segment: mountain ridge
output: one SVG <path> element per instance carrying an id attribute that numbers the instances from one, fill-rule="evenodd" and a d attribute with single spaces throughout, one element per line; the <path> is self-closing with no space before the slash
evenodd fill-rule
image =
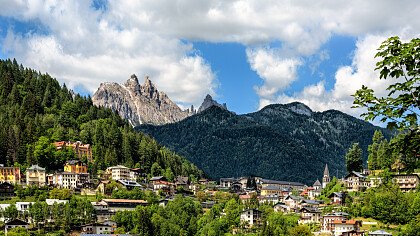
<path id="1" fill-rule="evenodd" d="M 322 169 L 327 162 L 332 172 L 341 176 L 345 173 L 344 154 L 353 142 L 359 142 L 364 152 L 364 159 L 367 158 L 366 148 L 370 143 L 374 131 L 378 129 L 382 130 L 387 138 L 391 135 L 389 131 L 339 111 L 331 110 L 320 112 L 314 112 L 304 104 L 298 102 L 287 104 L 275 104 L 269 105 L 256 112 L 238 115 L 216 106 L 212 106 L 203 112 L 187 118 L 179 122 L 158 127 L 150 125 L 140 126 L 135 128 L 150 135 L 173 150 L 178 152 L 194 163 L 210 177 L 215 178 L 248 175 L 253 175 L 281 180 L 300 181 L 309 184 L 322 176 Z"/>

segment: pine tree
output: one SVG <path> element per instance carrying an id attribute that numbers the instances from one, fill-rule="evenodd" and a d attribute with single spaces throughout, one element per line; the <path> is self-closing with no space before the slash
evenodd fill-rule
<path id="1" fill-rule="evenodd" d="M 360 147 L 359 143 L 353 143 L 352 147 L 350 148 L 345 156 L 346 163 L 346 167 L 348 172 L 356 171 L 358 172 L 362 170 L 363 169 L 362 154 L 362 150 Z"/>
<path id="2" fill-rule="evenodd" d="M 384 137 L 381 131 L 377 130 L 376 130 L 373 136 L 372 140 L 372 144 L 368 146 L 368 167 L 370 170 L 374 170 L 379 169 L 378 151 L 380 143 L 384 140 Z"/>

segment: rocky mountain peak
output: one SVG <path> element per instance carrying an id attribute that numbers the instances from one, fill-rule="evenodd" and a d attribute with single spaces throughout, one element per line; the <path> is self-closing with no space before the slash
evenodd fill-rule
<path id="1" fill-rule="evenodd" d="M 131 75 L 129 79 L 128 79 L 124 85 L 127 88 L 133 91 L 134 92 L 138 93 L 140 90 L 140 85 L 137 77 L 134 73 L 133 75 Z"/>
<path id="2" fill-rule="evenodd" d="M 181 120 L 191 115 L 188 111 L 183 111 L 163 92 L 158 90 L 147 75 L 143 84 L 144 85 L 140 85 L 137 76 L 133 74 L 123 85 L 115 83 L 103 83 L 94 94 L 92 98 L 94 105 L 99 106 L 106 107 L 118 112 L 121 117 L 127 119 L 133 126 L 137 126 L 141 124 L 155 124 L 157 125 L 176 122 Z"/>
<path id="3" fill-rule="evenodd" d="M 141 86 L 141 90 L 142 94 L 152 99 L 158 99 L 160 96 L 159 92 L 156 87 L 149 78 L 149 76 L 146 76 L 143 85 Z M 167 95 L 163 93 L 162 95 L 166 95 L 165 96 Z"/>
<path id="4" fill-rule="evenodd" d="M 212 106 L 217 106 L 223 109 L 227 110 L 227 108 L 226 103 L 220 104 L 217 101 L 213 100 L 212 96 L 209 94 L 207 94 L 203 102 L 199 108 L 197 112 L 198 113 L 199 113 L 211 107 Z"/>

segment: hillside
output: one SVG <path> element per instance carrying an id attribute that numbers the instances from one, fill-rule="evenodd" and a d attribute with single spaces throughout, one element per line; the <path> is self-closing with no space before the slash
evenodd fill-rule
<path id="1" fill-rule="evenodd" d="M 300 181 L 311 185 L 317 178 L 321 179 L 324 166 L 328 163 L 332 176 L 337 174 L 341 177 L 344 173 L 344 154 L 353 142 L 359 142 L 364 151 L 365 160 L 367 156 L 366 150 L 371 141 L 374 131 L 379 128 L 371 124 L 338 111 L 313 112 L 305 105 L 298 102 L 284 105 L 277 104 L 268 106 L 257 112 L 243 115 L 237 115 L 221 108 L 214 106 L 201 113 L 177 123 L 160 126 L 144 125 L 136 128 L 154 137 L 160 142 L 188 158 L 212 178 L 252 175 L 283 180 Z M 383 130 L 386 137 L 390 136 L 389 131 Z"/>
<path id="2" fill-rule="evenodd" d="M 80 141 L 92 145 L 94 162 L 89 164 L 90 173 L 95 173 L 112 165 L 123 164 L 129 167 L 140 167 L 147 174 L 164 174 L 169 177 L 179 175 L 193 175 L 197 177 L 201 174 L 200 170 L 182 157 L 160 145 L 153 139 L 139 132 L 135 132 L 133 128 L 117 114 L 108 109 L 95 107 L 90 97 L 83 97 L 67 89 L 65 85 L 61 86 L 58 81 L 52 78 L 47 74 L 41 74 L 31 69 L 25 68 L 14 60 L 0 60 L 0 123 L 0 164 L 20 166 L 24 169 L 33 164 L 38 164 L 50 171 L 62 168 L 65 161 L 76 157 L 71 150 L 64 152 L 55 150 L 52 142 L 61 140 Z"/>

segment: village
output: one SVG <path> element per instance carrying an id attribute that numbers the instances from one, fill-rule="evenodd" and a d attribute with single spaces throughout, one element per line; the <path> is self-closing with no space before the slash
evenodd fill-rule
<path id="1" fill-rule="evenodd" d="M 111 166 L 96 176 L 91 176 L 88 172 L 87 164 L 80 160 L 91 155 L 90 145 L 77 142 L 62 142 L 53 143 L 58 150 L 66 146 L 71 147 L 80 158 L 76 160 L 68 160 L 63 167 L 63 171 L 51 173 L 47 173 L 46 168 L 35 165 L 28 168 L 22 174 L 19 167 L 0 167 L 0 197 L 3 201 L 16 197 L 15 189 L 17 185 L 25 188 L 32 187 L 64 189 L 70 190 L 72 194 L 89 197 L 96 199 L 98 195 L 102 196 L 100 200 L 91 201 L 94 211 L 94 222 L 73 228 L 74 235 L 107 234 L 112 234 L 118 226 L 113 217 L 118 211 L 130 211 L 135 210 L 137 206 L 145 206 L 152 203 L 142 199 L 136 199 L 110 198 L 114 191 L 120 189 L 153 192 L 158 198 L 156 202 L 159 206 L 164 207 L 178 195 L 199 200 L 204 211 L 211 209 L 218 202 L 214 196 L 221 192 L 234 194 L 244 206 L 253 206 L 252 202 L 256 202 L 260 205 L 270 205 L 276 213 L 299 215 L 299 224 L 314 226 L 313 234 L 318 235 L 349 236 L 365 236 L 393 235 L 382 229 L 368 232 L 362 229 L 363 221 L 351 219 L 343 206 L 347 196 L 371 188 L 375 188 L 381 184 L 382 178 L 365 169 L 362 173 L 353 171 L 342 178 L 335 180 L 345 188 L 339 192 L 332 192 L 322 199 L 321 194 L 333 179 L 326 164 L 322 180 L 315 180 L 312 186 L 296 182 L 272 180 L 253 176 L 234 178 L 222 178 L 218 181 L 203 179 L 193 181 L 187 176 L 177 176 L 171 181 L 163 176 L 153 176 L 149 178 L 140 168 L 129 168 L 122 165 Z M 0 212 L 7 212 L 11 205 L 15 206 L 18 213 L 16 219 L 9 218 L 2 214 L 0 220 L 5 222 L 5 232 L 16 227 L 22 227 L 28 229 L 35 226 L 35 222 L 28 213 L 35 202 L 16 201 L 15 203 L 0 203 Z M 251 230 L 261 226 L 264 222 L 263 212 L 256 207 L 243 208 L 240 217 L 242 230 Z M 419 185 L 419 174 L 393 174 L 392 181 L 397 184 L 402 192 L 415 191 Z M 67 204 L 69 200 L 46 198 L 45 203 L 50 207 L 61 204 Z M 45 221 L 54 221 L 50 218 Z"/>

